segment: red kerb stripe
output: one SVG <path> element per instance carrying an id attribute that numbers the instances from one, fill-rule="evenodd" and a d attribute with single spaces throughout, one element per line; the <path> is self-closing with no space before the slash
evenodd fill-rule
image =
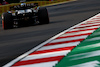
<path id="1" fill-rule="evenodd" d="M 90 35 L 92 33 L 86 33 L 84 34 L 80 34 L 68 36 L 64 36 L 56 38 L 57 39 L 59 39 L 71 37 L 81 36 L 86 35 Z"/>
<path id="2" fill-rule="evenodd" d="M 58 56 L 54 57 L 44 58 L 32 60 L 20 61 L 13 65 L 12 67 L 15 66 L 27 65 L 40 63 L 47 62 L 55 61 L 59 61 L 65 56 Z"/>
<path id="3" fill-rule="evenodd" d="M 100 22 L 97 22 L 93 23 L 86 23 L 80 25 L 84 25 L 93 24 L 100 23 Z"/>
<path id="4" fill-rule="evenodd" d="M 53 43 L 49 43 L 43 46 L 55 45 L 58 44 L 68 43 L 72 42 L 83 41 L 85 39 L 79 39 L 75 40 L 65 41 Z"/>
<path id="5" fill-rule="evenodd" d="M 72 46 L 70 47 L 66 47 L 53 49 L 46 50 L 36 51 L 30 54 L 31 55 L 41 54 L 45 53 L 54 52 L 67 50 L 71 50 L 76 46 Z M 66 43 L 66 45 L 67 45 L 67 44 Z"/>
<path id="6" fill-rule="evenodd" d="M 67 32 L 64 34 L 69 33 L 79 32 L 84 31 L 95 30 L 99 28 L 92 28 L 90 29 L 81 30 L 71 31 Z M 76 29 L 75 27 L 74 29 Z"/>
<path id="7" fill-rule="evenodd" d="M 91 27 L 94 26 L 100 26 L 100 24 L 96 25 L 92 25 L 88 26 L 76 27 L 76 29 L 79 28 Z"/>

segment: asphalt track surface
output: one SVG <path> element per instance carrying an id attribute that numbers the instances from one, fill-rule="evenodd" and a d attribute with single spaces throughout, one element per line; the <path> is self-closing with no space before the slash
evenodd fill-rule
<path id="1" fill-rule="evenodd" d="M 77 1 L 71 2 L 58 5 L 51 6 L 47 7 L 47 8 L 49 12 L 50 20 L 50 24 L 40 25 L 31 26 L 27 27 L 17 28 L 15 29 L 3 30 L 1 24 L 0 25 L 0 67 L 4 65 L 20 55 L 21 55 L 26 52 L 35 47 L 41 43 L 52 37 L 57 34 L 73 26 L 74 25 L 79 23 L 99 13 L 100 11 L 100 1 L 98 0 L 79 0 Z"/>

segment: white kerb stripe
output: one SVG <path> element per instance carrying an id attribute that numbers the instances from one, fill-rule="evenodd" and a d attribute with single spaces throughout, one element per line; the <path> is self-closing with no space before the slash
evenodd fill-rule
<path id="1" fill-rule="evenodd" d="M 84 30 L 89 29 L 96 28 L 100 27 L 100 26 L 94 26 L 90 27 L 87 27 L 75 29 L 70 30 L 73 31 Z"/>
<path id="2" fill-rule="evenodd" d="M 61 42 L 65 41 L 69 41 L 73 40 L 82 39 L 86 38 L 88 35 L 85 35 L 83 36 L 71 37 L 61 39 L 57 39 L 50 42 L 51 43 Z"/>
<path id="3" fill-rule="evenodd" d="M 46 58 L 53 57 L 66 55 L 66 54 L 70 52 L 72 50 L 63 50 L 65 51 L 60 51 L 47 53 L 39 54 L 34 55 L 30 55 L 20 61 L 31 60 L 37 59 Z"/>
<path id="4" fill-rule="evenodd" d="M 94 23 L 96 24 L 91 24 L 83 25 L 77 26 L 80 27 L 90 26 L 95 25 L 100 25 L 100 23 Z"/>
<path id="5" fill-rule="evenodd" d="M 87 31 L 83 31 L 72 33 L 67 33 L 60 36 L 60 37 L 64 36 L 68 36 L 77 35 L 89 33 L 91 33 L 95 30 L 91 30 L 89 31 L 88 29 Z"/>
<path id="6" fill-rule="evenodd" d="M 55 66 L 56 63 L 58 63 L 58 61 L 51 61 L 53 62 L 48 62 L 42 63 L 32 64 L 19 66 L 13 66 L 16 67 L 51 67 Z"/>
<path id="7" fill-rule="evenodd" d="M 77 46 L 80 42 L 79 41 L 77 42 L 67 43 L 54 45 L 52 46 L 45 46 L 39 49 L 38 51 L 45 50 L 53 49 L 66 47 Z"/>

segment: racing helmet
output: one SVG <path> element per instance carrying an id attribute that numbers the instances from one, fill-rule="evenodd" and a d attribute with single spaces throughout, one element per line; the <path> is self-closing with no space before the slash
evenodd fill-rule
<path id="1" fill-rule="evenodd" d="M 21 3 L 21 7 L 22 6 L 26 5 L 26 3 Z"/>
<path id="2" fill-rule="evenodd" d="M 21 6 L 27 5 L 25 4 L 27 3 L 23 3 L 27 0 L 20 0 Z"/>

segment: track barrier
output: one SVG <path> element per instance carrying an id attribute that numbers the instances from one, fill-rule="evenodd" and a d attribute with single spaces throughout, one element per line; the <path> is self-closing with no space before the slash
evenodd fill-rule
<path id="1" fill-rule="evenodd" d="M 39 6 L 47 5 L 57 3 L 66 1 L 70 1 L 68 0 L 56 0 L 52 1 L 32 1 L 26 2 L 27 4 L 34 3 L 38 3 Z M 5 5 L 0 5 L 0 16 L 3 12 L 7 12 L 10 8 L 12 6 L 20 5 L 20 3 L 13 3 Z"/>

